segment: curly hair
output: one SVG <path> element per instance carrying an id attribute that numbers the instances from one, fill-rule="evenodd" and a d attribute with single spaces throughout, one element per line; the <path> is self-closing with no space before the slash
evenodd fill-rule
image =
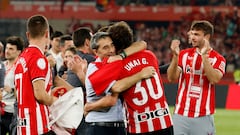
<path id="1" fill-rule="evenodd" d="M 117 22 L 109 27 L 108 32 L 109 33 L 111 38 L 112 38 L 113 42 L 114 45 L 117 53 L 119 53 L 124 49 L 130 46 L 133 41 L 133 32 L 129 25 L 125 22 L 123 21 L 119 21 L 121 22 Z"/>

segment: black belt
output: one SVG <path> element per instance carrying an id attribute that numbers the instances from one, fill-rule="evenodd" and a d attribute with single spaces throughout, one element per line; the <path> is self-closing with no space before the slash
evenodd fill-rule
<path id="1" fill-rule="evenodd" d="M 125 127 L 125 126 L 124 122 L 88 122 L 89 125 L 94 126 L 98 126 L 111 127 Z"/>

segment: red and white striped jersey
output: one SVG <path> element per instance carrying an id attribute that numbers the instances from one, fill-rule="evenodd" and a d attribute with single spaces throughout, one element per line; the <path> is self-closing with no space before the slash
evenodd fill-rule
<path id="1" fill-rule="evenodd" d="M 149 51 L 145 50 L 140 52 L 139 52 L 132 55 L 119 62 L 115 62 L 111 64 L 107 67 L 103 67 L 96 72 L 91 76 L 89 78 L 96 93 L 100 94 L 103 90 L 107 88 L 111 81 L 115 80 L 119 80 L 125 77 L 130 76 L 142 70 L 144 67 L 151 66 L 155 67 L 157 72 L 153 77 L 148 79 L 144 79 L 140 81 L 124 92 L 122 94 L 124 101 L 127 119 L 127 125 L 128 132 L 133 133 L 145 133 L 159 130 L 167 128 L 172 126 L 172 121 L 169 110 L 168 105 L 165 98 L 164 89 L 158 68 L 158 63 L 155 55 Z M 100 84 L 102 85 L 95 85 Z"/>
<path id="2" fill-rule="evenodd" d="M 196 51 L 196 48 L 190 48 L 188 49 L 182 50 L 179 55 L 179 59 L 178 63 L 179 69 L 180 67 L 182 71 L 180 75 L 178 87 L 178 91 L 177 95 L 175 108 L 174 113 L 190 117 L 197 117 L 209 115 L 214 113 L 215 111 L 215 86 L 209 82 L 207 78 L 204 74 L 202 59 L 201 55 Z M 226 62 L 223 56 L 220 55 L 220 54 L 213 50 L 212 49 L 209 53 L 209 60 L 214 69 L 219 70 L 223 75 L 225 72 L 225 68 Z"/>
<path id="3" fill-rule="evenodd" d="M 39 103 L 35 98 L 32 83 L 37 80 L 42 79 L 46 80 L 45 81 L 45 86 L 41 86 L 45 88 L 48 93 L 52 84 L 51 83 L 52 79 L 51 78 L 51 72 L 50 67 L 46 58 L 38 47 L 32 45 L 25 49 L 19 57 L 19 58 L 16 64 L 15 77 L 15 82 L 17 91 L 18 107 L 18 115 L 19 117 L 17 129 L 17 134 L 20 135 L 36 135 L 45 133 L 49 131 L 48 125 L 49 121 L 49 117 L 48 116 L 49 114 L 47 106 Z"/>

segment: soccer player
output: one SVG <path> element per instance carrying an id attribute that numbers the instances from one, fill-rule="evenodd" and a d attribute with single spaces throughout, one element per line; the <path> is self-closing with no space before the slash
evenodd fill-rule
<path id="1" fill-rule="evenodd" d="M 17 92 L 18 110 L 18 122 L 17 133 L 20 135 L 34 135 L 50 133 L 55 134 L 48 128 L 49 118 L 49 114 L 47 106 L 52 105 L 57 98 L 50 95 L 51 79 L 51 75 L 50 66 L 44 54 L 45 47 L 49 44 L 50 40 L 49 31 L 49 25 L 47 20 L 44 16 L 40 15 L 34 15 L 28 19 L 27 24 L 27 30 L 26 35 L 30 45 L 23 51 L 18 60 L 16 64 L 15 77 L 15 83 Z"/>
<path id="2" fill-rule="evenodd" d="M 134 74 L 140 71 L 145 67 L 149 66 L 153 66 L 156 72 L 152 78 L 144 79 L 141 80 L 125 91 L 124 91 L 122 84 L 116 82 L 112 87 L 112 91 L 116 93 L 120 93 L 124 100 L 124 104 L 126 109 L 127 125 L 127 130 L 128 134 L 144 134 L 159 135 L 164 134 L 173 135 L 173 126 L 167 102 L 164 93 L 164 89 L 158 68 L 159 68 L 156 56 L 152 52 L 147 50 L 141 51 L 127 57 L 125 52 L 123 50 L 128 47 L 133 41 L 133 35 L 132 31 L 127 23 L 123 22 L 118 22 L 109 27 L 108 31 L 110 34 L 117 53 L 124 58 L 122 61 L 116 61 L 110 64 L 103 64 L 100 69 L 92 74 L 89 79 L 93 86 L 97 94 L 101 94 L 108 86 L 116 81 L 126 77 Z M 108 74 L 112 72 L 112 75 L 105 76 L 105 74 Z M 98 85 L 101 84 L 101 87 Z M 126 84 L 128 83 L 126 80 Z"/>
<path id="3" fill-rule="evenodd" d="M 172 60 L 167 72 L 169 82 L 175 82 L 178 78 L 178 90 L 173 118 L 174 126 L 174 135 L 180 135 L 185 134 L 198 135 L 215 134 L 215 130 L 213 116 L 215 112 L 215 85 L 223 76 L 225 72 L 225 68 L 226 62 L 223 56 L 222 56 L 211 47 L 209 42 L 214 32 L 213 26 L 210 22 L 203 20 L 205 21 L 194 21 L 191 26 L 189 34 L 188 32 L 191 43 L 193 47 L 180 51 L 179 46 L 181 41 L 177 40 L 173 40 L 171 44 L 171 48 L 173 55 Z"/>

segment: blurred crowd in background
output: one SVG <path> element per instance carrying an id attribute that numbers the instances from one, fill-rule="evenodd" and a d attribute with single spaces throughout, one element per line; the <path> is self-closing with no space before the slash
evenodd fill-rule
<path id="1" fill-rule="evenodd" d="M 186 16 L 183 16 L 181 21 L 170 22 L 170 21 L 159 22 L 133 21 L 127 21 L 134 31 L 134 33 L 136 40 L 145 40 L 148 44 L 148 49 L 152 50 L 156 55 L 161 65 L 165 64 L 170 63 L 171 59 L 171 55 L 169 47 L 170 43 L 173 38 L 177 38 L 181 40 L 181 47 L 183 48 L 192 47 L 187 42 L 187 33 L 193 20 L 197 20 L 204 19 L 209 21 L 213 24 L 215 29 L 214 36 L 211 42 L 212 46 L 226 58 L 227 62 L 226 71 L 229 72 L 233 72 L 240 69 L 240 18 L 240 14 L 236 8 L 236 12 L 230 13 L 213 12 L 210 14 L 196 13 L 192 13 Z M 104 3 L 113 3 L 116 5 L 156 5 L 176 5 L 205 6 L 236 6 L 240 5 L 240 0 L 58 0 L 65 3 L 70 2 L 90 2 L 95 3 L 95 2 L 103 4 Z M 83 26 L 91 28 L 94 32 L 99 29 L 102 25 L 94 25 L 90 22 L 82 22 L 82 20 L 73 18 L 68 20 L 71 22 L 65 27 L 66 31 L 62 31 L 63 33 L 70 34 L 79 27 Z M 18 28 L 14 28 L 13 30 L 18 31 L 25 31 L 19 26 Z M 7 28 L 6 31 L 11 31 L 11 27 Z M 36 0 L 24 0 L 27 1 L 38 1 Z M 45 1 L 56 1 L 54 0 L 42 0 Z M 19 0 L 13 0 L 16 1 L 21 1 Z M 111 23 L 111 20 L 108 21 Z M 54 27 L 54 24 L 51 25 Z"/>
<path id="2" fill-rule="evenodd" d="M 150 6 L 159 5 L 174 5 L 189 6 L 187 5 L 196 6 L 218 6 L 222 5 L 231 6 L 235 5 L 236 6 L 240 5 L 240 0 L 61 0 L 59 1 L 68 2 L 72 2 L 70 1 L 77 2 L 101 2 L 106 2 L 113 3 L 117 5 L 146 5 Z M 27 1 L 41 1 L 39 0 L 24 0 Z M 57 1 L 55 0 L 40 0 L 43 1 Z M 13 0 L 16 1 L 23 1 L 21 0 Z"/>
<path id="3" fill-rule="evenodd" d="M 159 59 L 159 64 L 164 64 L 169 63 L 171 59 L 169 49 L 169 44 L 173 38 L 177 38 L 181 40 L 181 47 L 184 48 L 189 47 L 189 44 L 187 42 L 187 33 L 190 27 L 192 20 L 196 20 L 190 15 L 183 18 L 183 21 L 177 22 L 169 22 L 167 27 L 161 26 L 149 26 L 144 23 L 137 23 L 135 26 L 136 38 L 141 39 L 147 41 L 149 49 L 155 52 L 155 53 Z M 215 29 L 214 36 L 211 43 L 215 50 L 219 52 L 226 58 L 227 62 L 227 66 L 226 72 L 233 72 L 235 69 L 240 68 L 240 20 L 239 16 L 235 13 L 236 14 L 228 14 L 223 17 L 220 13 L 216 13 L 211 15 L 204 15 L 197 19 L 206 19 L 210 21 L 214 24 Z"/>
<path id="4" fill-rule="evenodd" d="M 145 40 L 148 44 L 148 49 L 152 50 L 156 55 L 161 65 L 165 64 L 170 63 L 171 59 L 171 53 L 169 47 L 170 43 L 173 38 L 177 38 L 181 40 L 181 47 L 184 48 L 191 47 L 187 41 L 187 32 L 189 31 L 190 25 L 193 20 L 199 20 L 204 19 L 208 20 L 214 24 L 215 31 L 214 32 L 214 36 L 211 42 L 212 46 L 226 58 L 227 62 L 227 66 L 226 72 L 232 72 L 236 69 L 240 68 L 240 16 L 238 16 L 237 12 L 223 15 L 219 12 L 209 14 L 203 14 L 197 13 L 196 18 L 191 14 L 182 18 L 182 21 L 174 22 L 128 22 L 133 29 L 136 40 Z M 103 26 L 100 25 L 96 27 L 90 23 L 82 23 L 79 19 L 76 23 L 76 19 L 72 25 L 68 25 L 67 30 L 68 33 L 71 34 L 70 29 L 75 29 L 82 26 L 90 27 L 94 32 Z"/>

